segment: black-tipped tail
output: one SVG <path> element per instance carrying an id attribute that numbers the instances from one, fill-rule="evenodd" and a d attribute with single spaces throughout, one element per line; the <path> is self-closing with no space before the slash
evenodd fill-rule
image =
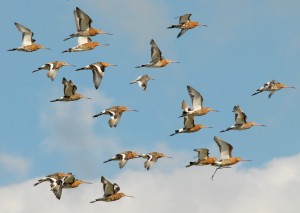
<path id="1" fill-rule="evenodd" d="M 167 28 L 167 29 L 176 28 L 180 28 L 180 25 L 172 25 L 168 27 Z"/>
<path id="2" fill-rule="evenodd" d="M 105 161 L 102 163 L 106 163 L 112 161 L 112 159 L 110 159 Z"/>
<path id="3" fill-rule="evenodd" d="M 15 51 L 19 49 L 16 48 L 12 48 L 14 49 L 9 49 L 6 51 Z"/>
<path id="4" fill-rule="evenodd" d="M 85 68 L 84 67 L 80 68 L 79 68 L 74 71 L 77 71 L 85 70 Z"/>
<path id="5" fill-rule="evenodd" d="M 179 130 L 175 130 L 175 133 L 170 134 L 170 136 L 173 136 L 179 133 Z"/>
<path id="6" fill-rule="evenodd" d="M 60 100 L 61 99 L 55 99 L 53 100 L 49 101 L 51 102 L 56 102 Z"/>
<path id="7" fill-rule="evenodd" d="M 192 166 L 195 165 L 195 162 L 190 162 L 190 164 L 185 166 L 187 168 Z"/>
<path id="8" fill-rule="evenodd" d="M 263 91 L 259 91 L 257 92 L 252 94 L 251 96 L 257 95 L 258 94 L 262 92 Z"/>
<path id="9" fill-rule="evenodd" d="M 97 117 L 103 114 L 101 113 L 94 115 L 93 118 Z"/>

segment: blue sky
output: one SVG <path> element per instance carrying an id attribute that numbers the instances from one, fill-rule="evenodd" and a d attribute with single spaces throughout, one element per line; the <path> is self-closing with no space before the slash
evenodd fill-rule
<path id="1" fill-rule="evenodd" d="M 130 176 L 150 181 L 151 176 L 163 181 L 171 174 L 186 174 L 186 180 L 191 182 L 200 177 L 215 191 L 224 181 L 223 177 L 232 177 L 237 180 L 233 184 L 237 192 L 243 194 L 238 185 L 243 184 L 239 178 L 251 179 L 257 175 L 268 183 L 268 175 L 277 174 L 275 168 L 282 170 L 285 161 L 291 164 L 299 159 L 300 144 L 296 139 L 299 119 L 298 107 L 300 103 L 299 85 L 300 21 L 299 10 L 300 2 L 294 0 L 284 1 L 254 1 L 246 0 L 212 1 L 142 0 L 95 1 L 90 0 L 44 1 L 29 0 L 25 2 L 13 0 L 2 5 L 2 37 L 0 41 L 2 65 L 1 91 L 4 97 L 1 106 L 0 167 L 0 197 L 5 196 L 1 192 L 12 187 L 24 187 L 37 198 L 50 195 L 43 200 L 57 203 L 46 185 L 44 191 L 29 189 L 36 179 L 57 171 L 73 172 L 79 179 L 96 180 L 102 175 L 117 181 L 122 189 L 138 193 L 136 187 L 129 183 L 127 188 L 122 188 L 123 179 L 130 181 Z M 209 182 L 213 168 L 192 168 L 187 172 L 184 166 L 195 156 L 194 148 L 209 148 L 211 155 L 218 155 L 217 147 L 213 140 L 214 136 L 220 137 L 234 146 L 233 154 L 253 161 L 242 163 L 231 170 L 218 172 L 216 186 Z M 73 11 L 77 5 L 93 19 L 93 26 L 114 34 L 95 36 L 93 40 L 110 45 L 85 52 L 60 54 L 64 50 L 78 44 L 76 39 L 62 40 L 75 31 Z M 183 126 L 180 106 L 183 99 L 191 104 L 186 88 L 190 84 L 204 96 L 204 105 L 220 110 L 198 118 L 195 122 L 214 127 L 191 134 L 169 135 Z M 164 152 L 175 159 L 162 159 L 149 171 L 144 170 L 142 159 L 130 161 L 121 171 L 115 162 L 101 163 L 117 153 L 126 150 L 131 150 L 143 153 L 154 151 Z M 21 34 L 14 25 L 15 21 L 33 30 L 36 42 L 52 49 L 26 53 L 5 51 L 21 45 Z M 240 105 L 250 120 L 267 125 L 267 127 L 257 127 L 244 131 L 218 132 L 234 124 L 233 105 Z M 181 61 L 161 69 L 133 68 L 150 61 L 150 39 L 155 39 L 165 58 Z M 72 80 L 78 86 L 78 92 L 93 99 L 67 103 L 52 103 L 48 101 L 62 96 L 63 88 L 61 82 L 62 76 Z M 106 61 L 119 66 L 107 68 L 99 90 L 94 90 L 91 71 L 77 72 L 73 70 L 98 61 Z M 140 111 L 136 112 L 125 112 L 117 128 L 108 128 L 108 116 L 91 117 L 95 114 L 113 105 L 122 105 Z M 191 12 L 191 19 L 209 26 L 192 29 L 177 40 L 178 29 L 165 29 L 179 20 L 175 17 Z M 53 82 L 46 77 L 46 71 L 31 73 L 40 66 L 55 59 L 65 61 L 77 67 L 63 67 Z M 267 93 L 250 96 L 264 83 L 273 79 L 297 88 L 281 90 L 268 99 Z M 146 73 L 156 79 L 149 82 L 146 92 L 129 82 Z M 137 205 L 142 199 L 128 201 L 118 206 Z M 98 188 L 98 196 L 102 194 L 100 185 L 96 182 L 94 188 Z M 65 192 L 60 203 L 69 201 Z M 299 186 L 300 173 L 296 173 L 295 177 Z M 284 179 L 288 176 L 281 174 L 276 177 Z M 26 212 L 22 208 L 11 212 Z M 95 194 L 88 197 L 87 201 L 94 199 Z M 285 189 L 291 189 L 288 181 Z M 82 193 L 89 194 L 86 187 Z M 43 209 L 38 205 L 37 211 Z"/>

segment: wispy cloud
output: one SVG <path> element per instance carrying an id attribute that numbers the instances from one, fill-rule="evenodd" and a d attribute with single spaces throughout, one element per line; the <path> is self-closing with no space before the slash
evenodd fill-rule
<path id="1" fill-rule="evenodd" d="M 6 153 L 0 153 L 0 167 L 2 172 L 1 173 L 0 177 L 3 176 L 13 176 L 11 177 L 18 176 L 24 176 L 28 173 L 31 166 L 31 161 L 28 159 L 24 157 L 20 156 L 16 154 Z"/>
<path id="2" fill-rule="evenodd" d="M 90 212 L 109 211 L 136 212 L 142 210 L 146 213 L 152 213 L 154 208 L 158 212 L 182 212 L 182 208 L 186 211 L 195 212 L 201 211 L 206 212 L 219 212 L 223 211 L 235 213 L 241 212 L 265 212 L 276 213 L 287 212 L 296 213 L 300 207 L 298 200 L 298 193 L 300 189 L 300 173 L 298 169 L 298 163 L 300 159 L 300 155 L 290 157 L 275 159 L 262 168 L 258 169 L 239 169 L 237 166 L 230 169 L 219 170 L 213 182 L 210 177 L 214 169 L 210 166 L 204 167 L 179 168 L 170 172 L 165 172 L 161 165 L 150 171 L 136 171 L 124 170 L 115 180 L 108 177 L 111 181 L 116 182 L 120 185 L 121 191 L 129 195 L 133 195 L 136 198 L 124 198 L 113 203 L 104 203 L 100 202 L 92 204 L 88 202 L 103 195 L 102 188 L 98 177 L 91 185 L 82 185 L 75 189 L 69 189 L 63 190 L 63 194 L 60 201 L 57 200 L 50 190 L 49 184 L 44 183 L 36 187 L 32 185 L 36 180 L 29 180 L 20 184 L 12 185 L 0 188 L 0 198 L 2 202 L 0 209 L 1 212 L 29 212 L 33 213 L 38 212 L 58 212 L 71 211 L 75 213 L 86 211 Z M 9 205 L 13 201 L 14 205 Z"/>

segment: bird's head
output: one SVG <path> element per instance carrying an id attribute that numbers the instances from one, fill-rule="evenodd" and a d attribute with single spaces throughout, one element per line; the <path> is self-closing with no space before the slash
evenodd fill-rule
<path id="1" fill-rule="evenodd" d="M 118 65 L 111 64 L 107 62 L 100 62 L 101 66 L 107 67 L 110 66 L 116 66 Z"/>

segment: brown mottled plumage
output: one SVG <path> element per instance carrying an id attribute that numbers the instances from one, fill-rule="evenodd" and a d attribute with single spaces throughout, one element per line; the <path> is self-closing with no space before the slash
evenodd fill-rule
<path id="1" fill-rule="evenodd" d="M 263 86 L 256 90 L 258 91 L 254 93 L 253 92 L 252 96 L 260 93 L 265 91 L 269 91 L 269 93 L 268 97 L 271 98 L 271 97 L 274 93 L 275 92 L 284 88 L 291 88 L 296 89 L 295 87 L 289 86 L 286 85 L 275 81 L 276 80 L 273 80 L 269 82 L 266 82 Z"/>
<path id="2" fill-rule="evenodd" d="M 110 127 L 117 127 L 118 124 L 121 118 L 123 112 L 128 111 L 137 111 L 137 110 L 126 108 L 128 107 L 122 106 L 115 106 L 108 108 L 97 114 L 92 117 L 97 117 L 104 114 L 109 114 L 111 116 L 108 122 Z"/>
<path id="3" fill-rule="evenodd" d="M 176 134 L 183 133 L 190 133 L 198 131 L 202 129 L 203 128 L 211 128 L 213 127 L 208 127 L 204 125 L 200 124 L 195 124 L 194 121 L 194 116 L 192 115 L 185 115 L 184 118 L 184 127 L 180 129 L 176 130 L 174 130 L 176 131 L 169 136 L 172 136 Z"/>
<path id="4" fill-rule="evenodd" d="M 119 153 L 114 156 L 111 158 L 103 162 L 104 163 L 106 163 L 110 161 L 118 160 L 119 162 L 119 168 L 123 168 L 127 162 L 128 160 L 140 157 L 141 156 L 137 153 L 132 151 L 126 151 Z"/>
<path id="5" fill-rule="evenodd" d="M 155 80 L 152 77 L 146 74 L 141 76 L 140 76 L 136 79 L 130 82 L 130 84 L 132 84 L 137 83 L 139 86 L 140 87 L 145 91 L 147 88 L 147 82 L 150 80 Z"/>
<path id="6" fill-rule="evenodd" d="M 81 68 L 75 70 L 75 71 L 86 70 L 92 70 L 93 74 L 93 80 L 95 88 L 98 89 L 102 80 L 103 76 L 104 76 L 105 68 L 109 66 L 116 66 L 118 65 L 111 64 L 107 62 L 96 62 L 94 63 Z"/>
<path id="7" fill-rule="evenodd" d="M 212 109 L 214 108 L 209 107 L 205 108 L 204 106 L 203 108 L 203 100 L 204 100 L 202 96 L 197 90 L 192 87 L 188 85 L 187 88 L 188 92 L 192 102 L 192 107 L 191 109 L 183 99 L 181 107 L 183 110 L 182 115 L 179 117 L 182 117 L 186 115 L 201 116 L 207 114 L 207 113 L 212 111 L 216 112 L 220 112 L 217 110 Z"/>
<path id="8" fill-rule="evenodd" d="M 159 48 L 153 39 L 152 38 L 150 42 L 151 46 L 151 59 L 150 63 L 141 65 L 142 66 L 136 66 L 135 68 L 147 67 L 150 68 L 159 68 L 164 67 L 170 63 L 180 63 L 169 59 L 165 59 L 162 55 L 162 54 Z"/>
<path id="9" fill-rule="evenodd" d="M 69 52 L 79 52 L 93 50 L 95 47 L 100 46 L 105 46 L 108 44 L 102 44 L 98 42 L 93 42 L 89 37 L 83 36 L 79 36 L 78 39 L 78 45 L 76 46 L 63 51 L 62 52 L 62 53 Z"/>
<path id="10" fill-rule="evenodd" d="M 220 133 L 223 132 L 233 130 L 245 130 L 250 128 L 254 126 L 266 126 L 263 124 L 259 124 L 253 121 L 249 122 L 246 121 L 247 117 L 247 116 L 237 104 L 235 107 L 234 105 L 233 111 L 235 114 L 235 124 L 232 126 L 227 128 L 227 129 L 220 131 Z"/>
<path id="11" fill-rule="evenodd" d="M 165 157 L 173 159 L 172 158 L 172 157 L 167 156 L 163 153 L 157 152 L 151 152 L 146 154 L 142 154 L 139 156 L 143 158 L 147 158 L 147 159 L 144 163 L 144 168 L 146 168 L 148 170 L 156 163 L 159 158 L 161 158 Z"/>
<path id="12" fill-rule="evenodd" d="M 225 168 L 230 168 L 229 166 L 233 165 L 241 161 L 251 161 L 249 160 L 244 160 L 243 158 L 239 157 L 232 157 L 232 152 L 233 148 L 232 145 L 226 142 L 220 138 L 216 137 L 214 137 L 214 140 L 217 144 L 219 148 L 220 156 L 220 160 L 216 160 L 212 165 L 217 167 L 211 178 L 213 179 L 218 169 Z"/>
<path id="13" fill-rule="evenodd" d="M 195 165 L 196 166 L 208 165 L 212 165 L 217 159 L 216 157 L 209 157 L 209 150 L 204 148 L 200 148 L 202 149 L 194 149 L 194 151 L 198 152 L 198 160 L 194 162 L 190 162 L 190 164 L 188 165 L 185 166 L 188 167 Z"/>
<path id="14" fill-rule="evenodd" d="M 52 61 L 54 62 L 49 62 L 45 64 L 37 69 L 31 72 L 36 72 L 42 70 L 48 70 L 47 75 L 47 77 L 51 79 L 53 81 L 55 78 L 57 74 L 59 69 L 64 66 L 75 66 L 73 65 L 72 65 L 66 62 L 62 61 Z"/>
<path id="15" fill-rule="evenodd" d="M 101 182 L 103 185 L 103 189 L 104 193 L 103 197 L 96 199 L 90 202 L 91 203 L 93 203 L 99 201 L 103 201 L 108 202 L 115 201 L 121 199 L 121 198 L 126 196 L 127 197 L 132 197 L 134 196 L 130 196 L 123 193 L 118 193 L 118 192 L 120 189 L 119 185 L 115 183 L 112 184 L 112 183 L 102 176 L 101 178 Z"/>
<path id="16" fill-rule="evenodd" d="M 86 97 L 81 94 L 76 93 L 77 89 L 77 86 L 70 80 L 68 81 L 64 78 L 63 77 L 62 83 L 64 86 L 64 96 L 61 97 L 57 99 L 52 100 L 49 102 L 64 101 L 62 102 L 74 101 L 78 100 L 82 98 L 91 99 L 91 98 Z"/>
<path id="17" fill-rule="evenodd" d="M 22 32 L 22 43 L 21 47 L 14 48 L 12 49 L 7 50 L 10 51 L 15 51 L 32 52 L 41 49 L 50 49 L 43 46 L 39 44 L 34 44 L 35 40 L 32 38 L 34 34 L 31 30 L 20 24 L 15 22 L 15 25 L 20 32 Z"/>
<path id="18" fill-rule="evenodd" d="M 62 189 L 65 188 L 73 188 L 77 187 L 81 184 L 83 183 L 90 184 L 90 182 L 88 182 L 76 179 L 72 173 L 67 173 L 57 172 L 59 173 L 55 173 L 45 176 L 45 177 L 38 180 L 34 185 L 35 186 L 46 181 L 48 181 L 50 182 L 51 192 L 52 190 L 57 199 L 60 199 L 62 194 Z"/>
<path id="19" fill-rule="evenodd" d="M 177 28 L 181 29 L 180 33 L 177 36 L 178 39 L 181 36 L 190 29 L 192 29 L 198 26 L 203 26 L 207 27 L 207 25 L 204 25 L 198 22 L 192 21 L 190 20 L 190 16 L 193 14 L 186 14 L 184 15 L 179 17 L 179 24 L 177 25 L 172 25 L 169 27 L 167 27 L 168 29 L 173 28 Z"/>
<path id="20" fill-rule="evenodd" d="M 69 39 L 74 37 L 85 36 L 94 36 L 100 34 L 104 34 L 113 35 L 109 33 L 96 28 L 91 27 L 91 24 L 93 21 L 87 14 L 83 12 L 80 8 L 76 7 L 76 8 L 74 11 L 74 15 L 76 26 L 77 32 L 70 35 L 71 36 L 63 40 L 65 41 Z"/>

